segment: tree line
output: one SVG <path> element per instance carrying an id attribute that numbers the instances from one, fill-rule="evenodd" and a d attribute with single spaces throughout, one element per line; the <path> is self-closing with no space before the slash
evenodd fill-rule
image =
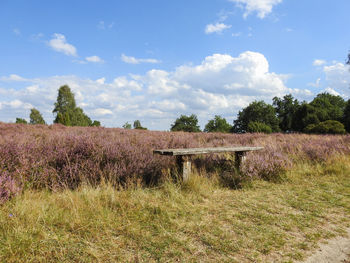
<path id="1" fill-rule="evenodd" d="M 272 104 L 268 104 L 263 101 L 254 101 L 240 111 L 239 110 L 237 118 L 231 126 L 225 119 L 217 115 L 205 125 L 204 132 L 222 132 L 226 133 L 230 132 L 235 133 L 258 132 L 268 133 L 277 132 L 287 132 L 285 133 L 298 132 L 324 134 L 343 134 L 350 131 L 350 100 L 346 101 L 341 97 L 327 93 L 319 93 L 309 104 L 305 101 L 300 102 L 290 94 L 286 95 L 282 98 L 274 97 Z M 193 114 L 189 116 L 181 115 L 171 126 L 170 131 L 178 131 L 197 132 L 201 131 L 198 122 L 198 117 Z"/>
<path id="2" fill-rule="evenodd" d="M 76 106 L 75 96 L 68 85 L 64 85 L 59 88 L 58 91 L 57 101 L 54 104 L 54 108 L 52 112 L 56 115 L 53 123 L 62 124 L 66 126 L 101 126 L 100 122 L 96 120 L 92 121 L 84 112 L 82 108 Z M 32 124 L 46 124 L 46 123 L 41 113 L 37 109 L 33 108 L 31 110 L 29 123 Z M 22 123 L 26 124 L 28 122 L 22 118 L 16 118 L 16 123 Z"/>

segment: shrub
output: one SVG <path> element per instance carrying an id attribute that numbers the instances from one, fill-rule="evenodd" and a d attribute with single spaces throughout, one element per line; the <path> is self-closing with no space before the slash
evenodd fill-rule
<path id="1" fill-rule="evenodd" d="M 265 123 L 257 122 L 249 122 L 247 131 L 250 132 L 254 132 L 265 133 L 269 134 L 272 133 L 272 128 L 266 124 Z"/>
<path id="2" fill-rule="evenodd" d="M 307 126 L 304 130 L 306 133 L 325 134 L 345 134 L 346 132 L 343 124 L 338 121 L 332 120 L 326 120 L 328 121 L 321 122 L 317 124 L 311 124 Z"/>
<path id="3" fill-rule="evenodd" d="M 252 178 L 259 178 L 270 181 L 277 181 L 281 179 L 286 171 L 291 165 L 291 163 L 287 156 L 273 148 L 269 147 L 266 147 L 263 152 L 257 153 L 250 153 L 248 158 L 243 164 L 242 169 L 242 173 L 246 176 Z"/>

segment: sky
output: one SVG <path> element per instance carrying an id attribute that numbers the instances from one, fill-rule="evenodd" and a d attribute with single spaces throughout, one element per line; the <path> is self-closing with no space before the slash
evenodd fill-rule
<path id="1" fill-rule="evenodd" d="M 121 127 L 127 122 L 133 124 L 134 120 L 140 120 L 142 125 L 152 130 L 169 130 L 175 119 L 182 115 L 197 114 L 201 128 L 216 115 L 224 116 L 230 124 L 237 116 L 237 112 L 256 99 L 272 104 L 272 98 L 292 94 L 296 99 L 309 101 L 322 91 L 341 96 L 347 100 L 350 96 L 350 71 L 345 62 L 350 49 L 349 0 L 178 0 L 174 1 L 154 0 L 77 0 L 71 1 L 59 0 L 0 0 L 0 122 L 15 122 L 17 117 L 29 120 L 30 108 L 39 109 L 48 124 L 52 123 L 55 116 L 52 112 L 59 87 L 66 84 L 73 90 L 77 104 L 91 119 L 98 120 L 106 127 Z"/>

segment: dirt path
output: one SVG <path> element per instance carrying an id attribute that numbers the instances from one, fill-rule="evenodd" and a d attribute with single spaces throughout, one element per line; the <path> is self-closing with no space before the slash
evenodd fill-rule
<path id="1" fill-rule="evenodd" d="M 310 256 L 304 261 L 299 263 L 350 263 L 350 227 L 347 231 L 347 237 L 339 237 L 329 240 L 329 242 L 325 244 L 320 244 L 320 247 Z"/>

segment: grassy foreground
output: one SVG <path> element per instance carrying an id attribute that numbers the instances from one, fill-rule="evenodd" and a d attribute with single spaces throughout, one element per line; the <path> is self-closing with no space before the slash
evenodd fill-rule
<path id="1" fill-rule="evenodd" d="M 66 191 L 54 193 L 45 191 L 26 191 L 0 207 L 0 262 L 196 262 L 291 262 L 302 259 L 316 244 L 319 240 L 342 234 L 345 228 L 350 227 L 350 157 L 341 157 L 324 165 L 302 164 L 290 171 L 283 182 L 277 183 L 266 182 L 257 180 L 239 190 L 234 190 L 222 187 L 215 180 L 194 176 L 188 184 L 182 186 L 167 182 L 158 188 L 142 189 L 137 187 L 133 189 L 118 191 L 108 186 L 94 188 L 86 186 L 74 191 Z"/>

